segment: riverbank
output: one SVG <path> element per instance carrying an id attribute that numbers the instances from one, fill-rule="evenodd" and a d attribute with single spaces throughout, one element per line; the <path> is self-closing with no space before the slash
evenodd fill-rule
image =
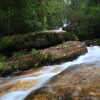
<path id="1" fill-rule="evenodd" d="M 67 47 L 69 44 L 64 44 L 64 42 L 69 41 L 78 41 L 78 40 L 77 36 L 74 35 L 65 31 L 59 30 L 52 30 L 50 31 L 43 31 L 28 33 L 27 34 L 13 35 L 8 36 L 0 37 L 0 75 L 12 73 L 10 72 L 18 72 L 23 70 L 27 70 L 31 68 L 36 68 L 45 65 L 55 64 L 53 63 L 57 62 L 57 58 L 59 61 L 63 59 L 64 59 L 64 54 L 66 58 L 66 56 L 63 52 L 65 52 L 66 51 L 62 51 L 62 53 L 60 55 L 63 55 L 62 58 L 60 56 L 59 59 L 57 57 L 59 54 L 56 53 L 60 51 L 61 53 L 61 49 L 58 45 L 60 45 L 62 48 L 63 49 Z M 43 53 L 46 49 L 51 47 L 55 48 L 52 50 L 48 49 L 48 51 L 53 51 L 50 53 L 46 52 L 45 54 Z M 56 55 L 57 54 L 56 56 L 52 53 L 54 51 Z M 74 42 L 70 44 L 72 44 L 74 45 Z M 58 47 L 58 51 L 57 49 L 57 45 Z M 66 46 L 64 45 L 68 45 Z"/>
<path id="2" fill-rule="evenodd" d="M 24 70 L 29 70 L 27 69 L 34 68 L 32 69 L 39 67 L 40 67 L 44 65 L 48 65 L 55 64 L 67 61 L 69 61 L 73 60 L 79 56 L 86 53 L 87 51 L 86 47 L 79 42 L 77 41 L 69 41 L 64 43 L 63 43 L 49 48 L 36 51 L 35 51 L 32 53 L 16 57 L 13 57 L 4 62 L 1 63 L 0 71 L 1 75 L 5 75 L 10 73 L 13 72 L 18 72 Z"/>
<path id="3" fill-rule="evenodd" d="M 8 75 L 9 73 L 18 72 L 31 69 L 31 68 L 36 69 L 34 68 L 40 67 L 46 65 L 58 64 L 66 61 L 70 61 L 76 58 L 82 54 L 85 54 L 87 51 L 85 46 L 84 45 L 88 46 L 89 45 L 99 45 L 100 41 L 99 41 L 100 39 L 92 40 L 82 41 L 82 44 L 79 42 L 77 36 L 73 35 L 73 34 L 62 31 L 55 30 L 53 31 L 49 31 L 39 32 L 27 34 L 21 35 L 17 35 L 1 37 L 0 47 L 1 53 L 3 53 L 7 56 L 9 57 L 5 58 L 5 56 L 0 55 L 0 76 L 4 75 Z M 70 40 L 72 41 L 69 41 Z"/>

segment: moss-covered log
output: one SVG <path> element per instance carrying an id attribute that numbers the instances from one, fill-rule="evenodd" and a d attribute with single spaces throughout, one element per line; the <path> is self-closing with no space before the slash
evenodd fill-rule
<path id="1" fill-rule="evenodd" d="M 11 54 L 16 51 L 25 49 L 27 50 L 31 50 L 29 49 L 35 48 L 37 49 L 49 47 L 63 42 L 63 41 L 72 40 L 78 40 L 76 36 L 74 36 L 70 33 L 66 33 L 65 31 L 45 31 L 43 32 L 35 32 L 27 34 L 16 35 L 3 37 L 0 37 L 0 52 L 6 54 L 10 55 Z"/>

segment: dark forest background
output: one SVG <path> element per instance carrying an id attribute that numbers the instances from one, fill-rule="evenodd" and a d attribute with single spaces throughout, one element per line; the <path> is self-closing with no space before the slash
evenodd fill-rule
<path id="1" fill-rule="evenodd" d="M 100 37 L 100 0 L 60 0 L 0 0 L 0 34 L 1 36 L 17 34 L 23 34 L 28 32 L 44 30 L 51 30 L 56 29 L 62 26 L 63 26 L 63 22 L 66 18 L 66 23 L 70 24 L 66 27 L 66 29 L 65 30 L 77 35 L 78 36 L 82 39 L 86 39 Z"/>

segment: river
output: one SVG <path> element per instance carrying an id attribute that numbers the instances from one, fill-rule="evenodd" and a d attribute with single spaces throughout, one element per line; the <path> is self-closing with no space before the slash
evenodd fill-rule
<path id="1" fill-rule="evenodd" d="M 46 66 L 25 72 L 24 71 L 21 75 L 17 76 L 10 76 L 5 78 L 1 77 L 0 78 L 0 100 L 23 100 L 30 92 L 35 90 L 39 88 L 45 84 L 50 78 L 60 73 L 67 68 L 72 65 L 84 63 L 89 63 L 93 62 L 98 61 L 100 62 L 100 47 L 98 46 L 90 46 L 92 47 L 87 47 L 88 51 L 89 52 L 84 55 L 83 55 L 72 61 L 68 62 L 58 65 Z"/>

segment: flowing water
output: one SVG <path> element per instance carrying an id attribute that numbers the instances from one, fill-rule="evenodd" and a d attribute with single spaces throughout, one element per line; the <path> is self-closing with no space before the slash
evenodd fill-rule
<path id="1" fill-rule="evenodd" d="M 93 62 L 98 61 L 100 62 L 100 47 L 96 46 L 92 46 L 94 47 L 87 47 L 88 51 L 88 53 L 77 58 L 77 59 L 70 62 L 67 62 L 60 65 L 49 66 L 45 66 L 41 68 L 35 69 L 37 70 L 32 70 L 25 72 L 23 72 L 23 74 L 19 76 L 12 76 L 5 78 L 1 77 L 0 80 L 0 100 L 23 100 L 30 92 L 35 90 L 39 88 L 44 84 L 52 77 L 60 73 L 65 69 L 72 65 L 84 63 L 89 63 Z"/>

